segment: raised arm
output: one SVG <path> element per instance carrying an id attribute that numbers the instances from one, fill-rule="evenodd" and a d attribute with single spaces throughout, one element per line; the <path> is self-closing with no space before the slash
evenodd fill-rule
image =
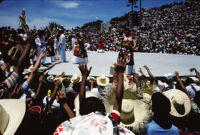
<path id="1" fill-rule="evenodd" d="M 141 68 L 139 68 L 138 72 L 140 72 L 142 76 L 145 76 L 146 77 Z"/>
<path id="2" fill-rule="evenodd" d="M 32 69 L 32 70 L 27 80 L 27 83 L 30 84 L 32 80 L 33 80 L 40 65 L 40 63 L 42 59 L 46 54 L 45 51 L 42 51 L 42 52 L 38 58 L 33 68 Z"/>
<path id="3" fill-rule="evenodd" d="M 122 101 L 123 97 L 124 88 L 123 87 L 123 77 L 124 79 L 123 74 L 124 73 L 126 64 L 125 59 L 118 59 L 117 63 L 115 65 L 115 69 L 118 83 L 117 84 L 116 94 L 116 98 L 114 103 L 113 110 L 115 110 L 119 112 L 121 112 Z"/>
<path id="4" fill-rule="evenodd" d="M 44 72 L 46 72 L 46 71 L 51 69 L 52 68 L 56 65 L 62 63 L 59 61 L 57 62 L 56 62 L 48 67 L 49 68 L 44 69 L 43 73 Z"/>
<path id="5" fill-rule="evenodd" d="M 198 72 L 196 68 L 191 68 L 190 70 L 191 72 L 195 71 L 197 77 L 200 81 L 200 72 Z"/>
<path id="6" fill-rule="evenodd" d="M 67 99 L 66 93 L 62 91 L 58 91 L 57 94 L 59 96 L 56 96 L 57 102 L 60 103 L 61 107 L 64 109 L 65 113 L 68 113 L 66 114 L 70 117 L 68 118 L 73 118 L 74 116 L 74 114 L 68 105 L 66 101 L 66 97 Z"/>
<path id="7" fill-rule="evenodd" d="M 147 65 L 144 65 L 144 67 L 147 71 L 150 78 L 153 79 L 154 79 L 154 77 L 150 70 L 149 69 Z"/>
<path id="8" fill-rule="evenodd" d="M 175 72 L 175 76 L 176 76 L 177 80 L 180 85 L 183 91 L 188 95 L 189 98 L 190 98 L 189 94 L 188 94 L 186 87 L 184 85 L 181 79 L 180 79 L 179 74 L 178 72 Z M 191 100 L 191 99 L 190 100 Z"/>
<path id="9" fill-rule="evenodd" d="M 137 47 L 136 46 L 136 41 L 137 40 L 133 39 L 133 48 Z"/>
<path id="10" fill-rule="evenodd" d="M 53 92 L 50 97 L 50 103 L 52 104 L 58 90 L 61 84 L 61 80 L 59 78 L 55 83 L 54 91 Z"/>
<path id="11" fill-rule="evenodd" d="M 91 67 L 88 69 L 86 64 L 79 64 L 79 68 L 82 75 L 82 80 L 80 88 L 80 92 L 79 101 L 80 102 L 79 106 L 80 110 L 80 115 L 83 109 L 83 104 L 86 98 L 85 91 L 85 89 L 87 78 L 89 75 L 91 71 L 92 67 Z"/>

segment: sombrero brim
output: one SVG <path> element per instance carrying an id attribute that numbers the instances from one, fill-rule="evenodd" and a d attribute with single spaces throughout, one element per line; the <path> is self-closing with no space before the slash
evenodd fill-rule
<path id="1" fill-rule="evenodd" d="M 9 116 L 9 120 L 8 125 L 4 133 L 4 135 L 14 135 L 14 133 L 15 133 L 23 118 L 25 113 L 25 102 L 23 100 L 13 99 L 2 99 L 1 101 L 0 99 L 0 104 L 1 104 L 8 114 Z"/>
<path id="2" fill-rule="evenodd" d="M 135 119 L 133 123 L 129 124 L 125 124 L 121 122 L 120 125 L 124 126 L 125 127 L 132 127 L 134 132 L 141 132 L 138 130 L 143 129 L 144 129 L 144 125 L 149 122 L 152 116 L 152 112 L 148 109 L 150 109 L 150 105 L 142 101 L 142 99 L 139 99 L 137 96 L 136 92 L 130 89 L 131 90 L 125 90 L 124 92 L 123 99 L 130 99 L 134 107 L 134 115 Z M 115 90 L 113 90 L 110 95 L 111 95 L 110 97 L 106 98 L 103 99 L 104 104 L 106 109 L 106 112 L 110 113 L 112 112 L 115 99 Z M 123 104 L 122 105 L 123 107 Z"/>
<path id="3" fill-rule="evenodd" d="M 171 110 L 170 114 L 173 116 L 178 117 L 183 117 L 190 113 L 191 109 L 191 105 L 189 97 L 183 92 L 180 90 L 176 89 L 173 89 L 163 92 L 166 97 L 170 100 L 171 104 Z M 176 110 L 172 102 L 172 97 L 175 97 L 175 99 L 178 98 L 184 101 L 184 103 L 185 113 L 183 114 L 179 114 Z"/>

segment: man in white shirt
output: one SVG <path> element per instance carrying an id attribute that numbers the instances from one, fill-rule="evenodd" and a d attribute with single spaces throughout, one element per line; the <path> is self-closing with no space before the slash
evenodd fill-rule
<path id="1" fill-rule="evenodd" d="M 38 31 L 38 36 L 35 40 L 35 43 L 37 47 L 37 60 L 42 50 L 45 50 L 45 43 L 43 37 L 42 31 Z M 41 62 L 43 65 L 45 62 L 46 57 L 45 56 Z"/>
<path id="2" fill-rule="evenodd" d="M 60 54 L 61 63 L 62 62 L 66 62 L 66 56 L 65 52 L 66 48 L 66 38 L 64 34 L 64 32 L 62 29 L 60 32 L 59 42 Z"/>

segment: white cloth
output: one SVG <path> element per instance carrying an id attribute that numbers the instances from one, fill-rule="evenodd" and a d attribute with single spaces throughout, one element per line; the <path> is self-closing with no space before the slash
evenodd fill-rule
<path id="1" fill-rule="evenodd" d="M 51 107 L 51 109 L 55 109 L 60 108 L 60 104 L 58 103 L 56 99 L 55 98 Z M 47 104 L 47 98 L 46 100 L 47 96 L 45 96 L 43 100 L 43 105 L 46 106 Z"/>
<path id="2" fill-rule="evenodd" d="M 74 38 L 71 39 L 72 45 L 72 49 L 74 49 L 76 41 L 76 39 Z"/>
<path id="3" fill-rule="evenodd" d="M 190 85 L 186 87 L 188 93 L 191 99 L 192 99 L 192 101 L 195 96 L 197 91 L 200 91 L 200 86 L 199 86 L 194 83 L 192 84 L 190 84 Z M 194 88 L 194 89 L 193 90 L 193 88 Z M 195 91 L 196 91 L 196 92 L 195 93 Z"/>
<path id="4" fill-rule="evenodd" d="M 59 42 L 55 37 L 54 42 L 54 47 L 55 55 L 56 59 L 59 59 L 60 51 L 59 46 Z"/>
<path id="5" fill-rule="evenodd" d="M 61 34 L 60 38 L 59 36 L 59 42 L 60 52 L 60 56 L 61 62 L 66 62 L 66 56 L 65 52 L 66 48 L 66 38 L 64 34 Z"/>
<path id="6" fill-rule="evenodd" d="M 44 39 L 41 40 L 38 36 L 35 40 L 35 44 L 37 45 L 37 60 L 39 56 L 41 52 L 41 51 L 46 49 L 44 43 L 45 45 L 45 43 Z M 44 57 L 41 62 L 43 65 L 45 62 L 46 57 Z M 42 46 L 42 44 L 43 44 L 43 45 Z"/>
<path id="7" fill-rule="evenodd" d="M 89 113 L 91 114 L 80 116 L 78 116 L 73 118 L 68 121 L 66 121 L 59 125 L 54 133 L 54 135 L 112 135 L 113 133 L 113 125 L 111 119 L 107 116 L 110 114 L 105 115 L 93 113 Z M 133 133 L 127 129 L 118 125 L 119 133 L 119 135 L 134 135 L 134 133 Z"/>
<path id="8" fill-rule="evenodd" d="M 87 51 L 90 46 L 90 44 L 89 43 L 85 43 L 84 45 L 86 49 Z"/>

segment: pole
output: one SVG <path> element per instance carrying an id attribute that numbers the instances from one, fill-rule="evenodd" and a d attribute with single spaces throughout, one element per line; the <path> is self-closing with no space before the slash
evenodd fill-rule
<path id="1" fill-rule="evenodd" d="M 141 4 L 142 0 L 140 0 L 140 25 L 141 27 L 141 23 L 142 15 L 141 8 L 142 2 Z"/>

